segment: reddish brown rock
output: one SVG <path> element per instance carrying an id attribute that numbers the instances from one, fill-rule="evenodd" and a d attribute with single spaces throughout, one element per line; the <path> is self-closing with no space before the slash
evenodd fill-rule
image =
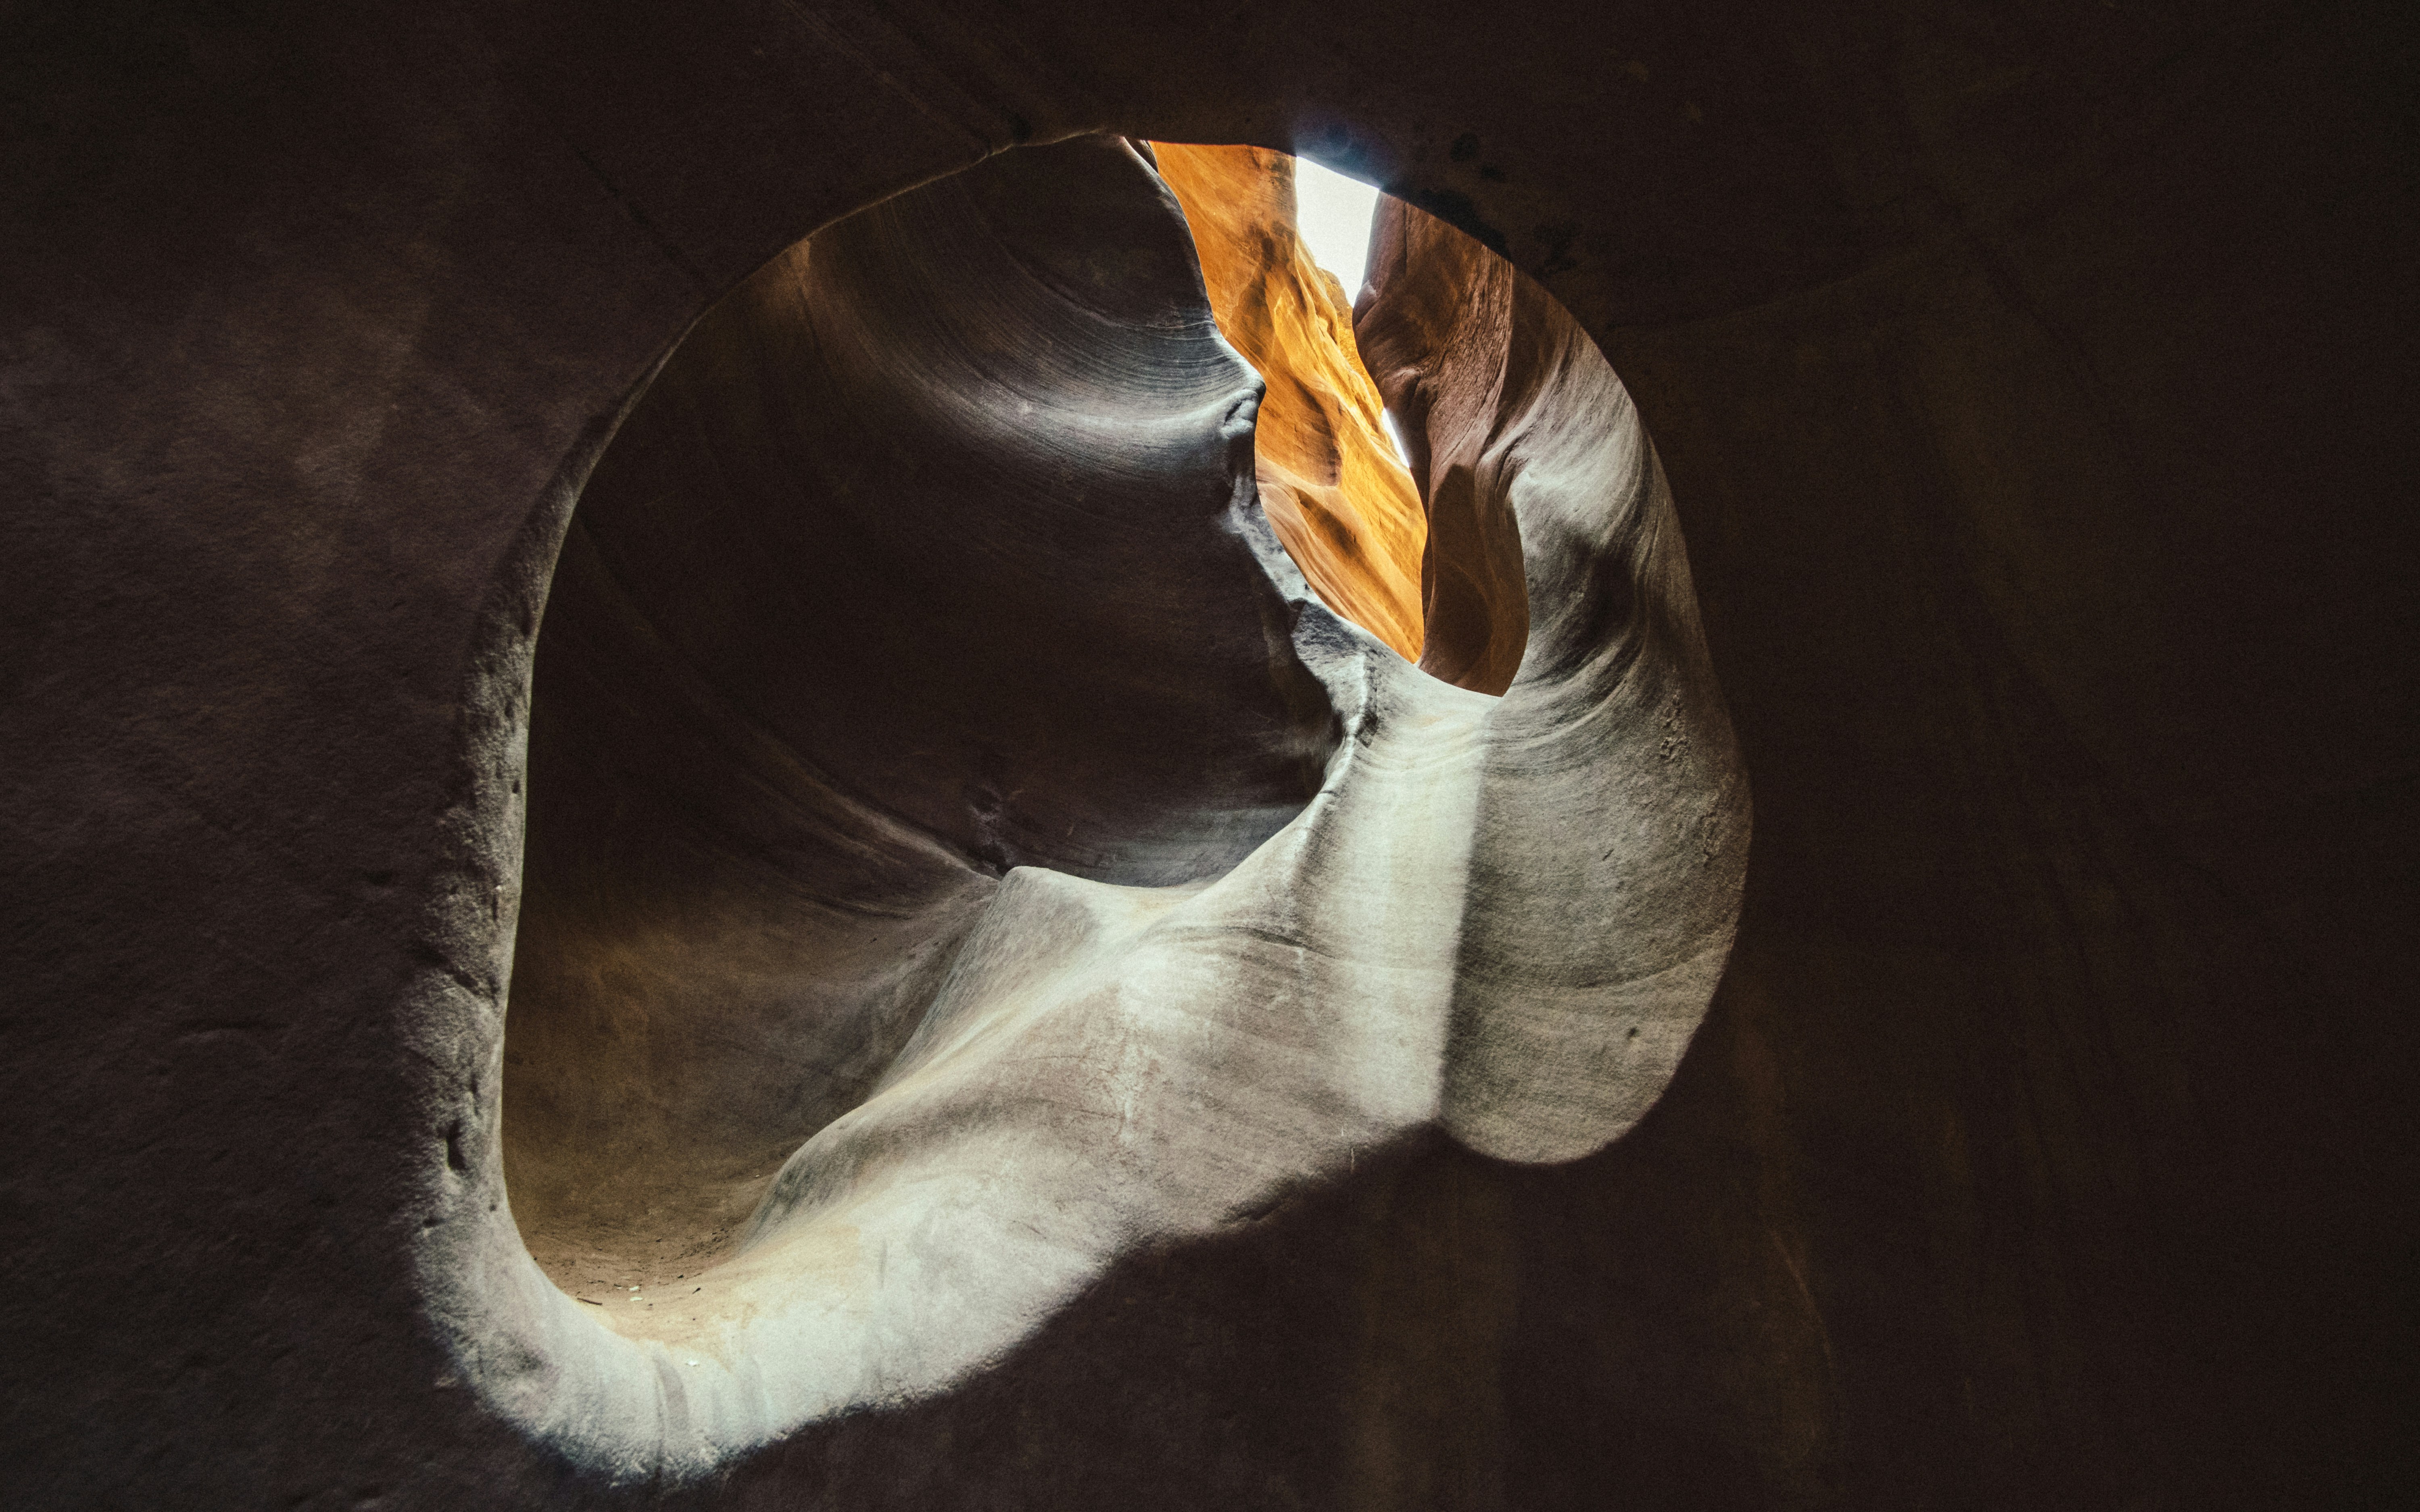
<path id="1" fill-rule="evenodd" d="M 1549 420 L 1532 412 L 1556 351 L 1569 341 L 1570 320 L 1546 292 L 1473 239 L 1397 199 L 1381 200 L 1373 227 L 1369 274 L 1354 323 L 1359 347 L 1398 425 L 1428 520 L 1420 568 L 1425 642 L 1419 663 L 1435 676 L 1485 692 L 1501 693 L 1519 670 L 1530 625 L 1520 532 L 1509 493 L 1518 471 L 1503 443 L 1509 430 Z"/>

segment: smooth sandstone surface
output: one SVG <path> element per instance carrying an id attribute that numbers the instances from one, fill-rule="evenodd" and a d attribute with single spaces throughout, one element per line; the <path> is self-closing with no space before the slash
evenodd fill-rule
<path id="1" fill-rule="evenodd" d="M 2070 1508 L 2391 1506 L 2412 1481 L 2415 880 L 2420 821 L 2410 582 L 2414 97 L 2407 8 L 2370 3 L 1580 6 L 971 6 L 960 2 L 245 6 L 19 5 L 0 23 L 0 1116 L 14 1160 L 0 1192 L 8 1498 L 34 1506 L 735 1507 Z M 1368 1150 L 1229 1228 L 1130 1251 L 1028 1335 L 941 1391 L 792 1435 L 688 1491 L 594 1477 L 474 1384 L 424 1260 L 442 1236 L 500 1233 L 497 1064 L 520 890 L 532 648 L 580 491 L 634 397 L 701 316 L 806 235 L 993 155 L 1094 132 L 1295 150 L 1363 176 L 1502 254 L 1570 313 L 1633 395 L 1665 471 L 1757 814 L 1735 944 L 1703 1023 L 1653 1111 L 1599 1153 L 1551 1165 L 1497 1160 L 1434 1128 Z M 497 1285 L 558 1295 L 517 1252 Z"/>
<path id="2" fill-rule="evenodd" d="M 1428 533 L 1422 498 L 1382 429 L 1382 399 L 1357 352 L 1351 306 L 1334 275 L 1316 265 L 1295 233 L 1293 158 L 1255 147 L 1155 143 L 1154 161 L 1186 212 L 1219 330 L 1267 383 L 1256 423 L 1257 478 L 1262 505 L 1280 539 L 1325 603 L 1414 661 L 1420 660 L 1423 637 L 1421 566 Z"/>
<path id="3" fill-rule="evenodd" d="M 1458 959 L 1454 1051 L 1448 1062 L 1445 1123 L 1472 1147 L 1510 1160 L 1570 1160 L 1594 1151 L 1607 1128 L 1627 1129 L 1663 1089 L 1650 1069 L 1691 1032 L 1729 953 L 1748 804 L 1730 720 L 1707 656 L 1687 559 L 1663 472 L 1627 393 L 1596 347 L 1544 289 L 1468 237 L 1398 201 L 1381 201 L 1371 278 L 1356 316 L 1384 341 L 1387 394 L 1423 478 L 1432 520 L 1423 575 L 1436 632 L 1420 664 L 1435 675 L 1503 697 L 1488 717 L 1490 746 Z M 1594 817 L 1600 840 L 1577 840 Z"/>

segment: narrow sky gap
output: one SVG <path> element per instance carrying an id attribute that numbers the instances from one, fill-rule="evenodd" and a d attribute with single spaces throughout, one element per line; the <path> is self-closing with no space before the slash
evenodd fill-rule
<path id="1" fill-rule="evenodd" d="M 1317 265 L 1336 275 L 1343 285 L 1347 303 L 1357 299 L 1365 281 L 1370 237 L 1380 191 L 1304 158 L 1295 159 L 1295 189 L 1297 231 Z M 1409 457 L 1390 415 L 1384 415 L 1385 432 L 1399 459 L 1408 464 Z"/>
<path id="2" fill-rule="evenodd" d="M 1320 165 L 1306 158 L 1297 158 L 1295 179 L 1297 223 L 1300 236 L 1319 266 L 1336 274 L 1344 286 L 1347 301 L 1357 299 L 1364 283 L 1370 233 L 1380 191 Z"/>

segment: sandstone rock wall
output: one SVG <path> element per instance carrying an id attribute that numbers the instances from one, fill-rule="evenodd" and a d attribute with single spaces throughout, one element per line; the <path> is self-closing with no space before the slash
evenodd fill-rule
<path id="1" fill-rule="evenodd" d="M 1395 413 L 1430 527 L 1422 572 L 1424 623 L 1429 632 L 1421 664 L 1439 677 L 1485 691 L 1502 691 L 1520 666 L 1530 625 L 1524 549 L 1510 493 L 1518 472 L 1508 433 L 1535 421 L 1528 412 L 1549 374 L 1535 366 L 1567 340 L 1568 318 L 1544 291 L 1468 236 L 1390 197 L 1377 208 L 1367 285 L 1355 314 L 1355 332 L 1388 407 Z"/>
<path id="2" fill-rule="evenodd" d="M 1411 659 L 1419 660 L 1423 642 L 1422 566 L 1428 532 L 1420 496 L 1382 429 L 1382 401 L 1357 352 L 1350 305 L 1335 277 L 1315 264 L 1295 230 L 1293 158 L 1253 147 L 1155 143 L 1155 162 L 1186 212 L 1220 331 L 1267 383 L 1256 426 L 1259 489 L 1270 523 L 1322 600 Z"/>
<path id="3" fill-rule="evenodd" d="M 1659 5 L 985 6 L 961 1 L 250 5 L 21 4 L 0 18 L 0 981 L 8 1498 L 36 1507 L 990 1506 L 2275 1508 L 2390 1505 L 2412 1481 L 2415 836 L 2411 415 L 2414 122 L 2408 8 L 2378 3 Z M 472 1383 L 427 1245 L 497 1223 L 497 1065 L 520 888 L 531 652 L 573 501 L 635 394 L 703 313 L 805 235 L 995 154 L 1095 131 L 1303 151 L 1349 167 L 1500 253 L 1567 309 L 1632 393 L 1665 470 L 1758 814 L 1736 944 L 1705 1021 L 1656 1109 L 1607 1150 L 1545 1167 L 1491 1159 L 1434 1132 L 1369 1152 L 1221 1234 L 1133 1252 L 1029 1338 L 943 1392 L 796 1435 L 694 1492 L 591 1480 Z M 583 1378 L 528 1372 L 533 1412 Z"/>

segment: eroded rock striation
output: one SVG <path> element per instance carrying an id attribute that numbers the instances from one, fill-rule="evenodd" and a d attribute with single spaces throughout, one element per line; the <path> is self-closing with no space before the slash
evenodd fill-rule
<path id="1" fill-rule="evenodd" d="M 1520 669 L 1529 625 L 1527 564 L 1512 492 L 1536 432 L 1557 416 L 1558 387 L 1587 363 L 1573 347 L 1592 346 L 1545 290 L 1463 232 L 1389 196 L 1377 207 L 1367 281 L 1354 321 L 1358 348 L 1397 423 L 1428 520 L 1420 574 L 1425 640 L 1420 665 L 1444 680 L 1491 692 L 1502 692 Z M 1537 561 L 1550 574 L 1563 570 L 1551 552 Z"/>
<path id="2" fill-rule="evenodd" d="M 1357 349 L 1352 310 L 1336 277 L 1316 265 L 1295 231 L 1294 158 L 1254 147 L 1151 144 L 1157 168 L 1182 206 L 1199 255 L 1206 291 L 1219 329 L 1267 383 L 1256 423 L 1257 478 L 1263 511 L 1322 601 L 1411 659 L 1420 660 L 1423 640 L 1421 567 L 1427 532 L 1419 493 L 1382 431 L 1382 400 Z"/>
<path id="3" fill-rule="evenodd" d="M 1427 1129 L 1512 1161 L 1568 1161 L 1617 1138 L 1659 1095 L 1697 1026 L 1730 938 L 1746 841 L 1746 797 L 1701 643 L 1668 497 L 1626 395 L 1567 318 L 1511 337 L 1534 383 L 1494 424 L 1539 584 L 1524 671 L 1501 700 L 1435 679 L 1323 602 L 1271 530 L 1250 424 L 1264 384 L 1220 338 L 1176 197 L 1129 143 L 1099 137 L 1000 158 L 820 232 L 747 283 L 682 346 L 598 467 L 566 549 L 537 662 L 526 898 L 504 1055 L 509 1206 L 481 1231 L 432 1237 L 427 1272 L 476 1388 L 521 1429 L 609 1480 L 690 1482 L 806 1424 L 943 1391 L 1030 1337 L 1125 1256 L 1224 1231 Z M 1463 249 L 1407 255 L 1391 288 L 1464 277 Z M 1306 349 L 1289 319 L 1338 320 L 1334 304 L 1296 316 L 1271 301 L 1266 349 Z M 1494 328 L 1453 347 L 1506 351 Z"/>

